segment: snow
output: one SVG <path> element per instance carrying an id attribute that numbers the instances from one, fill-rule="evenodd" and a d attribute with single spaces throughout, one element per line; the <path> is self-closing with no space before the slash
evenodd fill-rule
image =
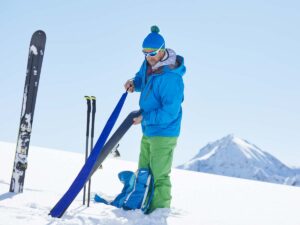
<path id="1" fill-rule="evenodd" d="M 287 166 L 276 158 L 268 153 L 263 151 L 255 145 L 232 134 L 216 141 L 208 144 L 199 151 L 199 153 L 188 162 L 178 167 L 182 169 L 203 172 L 234 177 L 256 180 L 296 186 L 300 186 L 300 173 L 299 169 L 291 168 Z"/>
<path id="2" fill-rule="evenodd" d="M 291 186 L 274 184 L 196 172 L 181 170 L 173 168 L 171 176 L 172 182 L 172 205 L 170 210 L 158 210 L 149 215 L 142 214 L 139 210 L 133 211 L 126 211 L 92 201 L 89 208 L 82 205 L 82 193 L 80 193 L 61 219 L 53 218 L 47 215 L 51 209 L 70 185 L 79 171 L 83 164 L 84 158 L 83 154 L 36 147 L 31 146 L 29 151 L 28 166 L 24 187 L 24 191 L 21 195 L 8 192 L 11 173 L 15 151 L 15 144 L 0 142 L 0 225 L 49 224 L 55 225 L 60 224 L 96 224 L 113 225 L 134 224 L 143 225 L 151 224 L 155 225 L 164 224 L 180 225 L 184 224 L 201 225 L 300 225 L 299 208 L 300 188 Z M 117 175 L 121 170 L 136 170 L 137 163 L 123 161 L 119 159 L 108 158 L 103 165 L 103 169 L 99 169 L 92 178 L 92 193 L 100 193 L 104 197 L 111 198 L 120 192 L 122 185 L 119 181 Z"/>
<path id="3" fill-rule="evenodd" d="M 30 47 L 30 51 L 35 55 L 38 55 L 38 51 L 36 46 L 35 45 L 31 45 Z"/>
<path id="4" fill-rule="evenodd" d="M 217 146 L 213 148 L 210 152 L 199 158 L 199 160 L 204 160 L 208 159 L 215 154 L 218 147 L 219 146 Z"/>

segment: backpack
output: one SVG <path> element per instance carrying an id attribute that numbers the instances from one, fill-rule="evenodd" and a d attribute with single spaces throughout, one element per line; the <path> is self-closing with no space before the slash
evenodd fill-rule
<path id="1" fill-rule="evenodd" d="M 124 186 L 120 194 L 118 194 L 114 200 L 110 202 L 106 200 L 100 196 L 96 194 L 94 198 L 95 202 L 103 203 L 108 205 L 112 205 L 118 208 L 122 208 L 126 210 L 130 210 L 141 209 L 145 213 L 146 213 L 150 205 L 154 192 L 154 182 L 153 177 L 150 170 L 145 168 L 139 168 L 135 173 L 131 171 L 123 171 L 118 174 L 119 179 L 124 185 Z"/>

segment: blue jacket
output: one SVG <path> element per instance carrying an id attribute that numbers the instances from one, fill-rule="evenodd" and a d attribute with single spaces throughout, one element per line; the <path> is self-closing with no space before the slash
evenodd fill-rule
<path id="1" fill-rule="evenodd" d="M 178 137 L 180 133 L 180 129 L 182 116 L 182 111 L 181 104 L 184 98 L 184 89 L 183 76 L 185 73 L 186 69 L 184 65 L 184 58 L 177 55 L 176 61 L 178 65 L 175 69 L 168 66 L 163 66 L 157 70 L 160 71 L 147 76 L 148 80 L 146 83 L 146 72 L 149 65 L 145 59 L 139 71 L 133 80 L 136 92 L 141 92 L 139 103 L 142 113 L 143 119 L 141 123 L 144 136 L 157 136 Z"/>

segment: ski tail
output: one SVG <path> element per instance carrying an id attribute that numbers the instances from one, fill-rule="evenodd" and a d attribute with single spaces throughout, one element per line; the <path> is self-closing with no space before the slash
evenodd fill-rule
<path id="1" fill-rule="evenodd" d="M 67 191 L 57 203 L 54 207 L 50 212 L 49 215 L 59 218 L 62 216 L 69 206 L 73 201 L 81 190 L 89 178 L 89 176 L 96 162 L 98 157 L 101 153 L 103 147 L 116 121 L 119 115 L 127 96 L 127 92 L 125 92 L 120 99 L 114 110 L 108 120 L 98 140 L 86 162 L 73 182 Z"/>

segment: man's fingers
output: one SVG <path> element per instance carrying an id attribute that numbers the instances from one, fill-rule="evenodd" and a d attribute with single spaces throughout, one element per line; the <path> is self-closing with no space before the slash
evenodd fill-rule
<path id="1" fill-rule="evenodd" d="M 141 118 L 140 117 L 137 117 L 133 118 L 133 124 L 136 125 L 140 123 L 141 123 Z"/>
<path id="2" fill-rule="evenodd" d="M 132 93 L 133 91 L 134 93 L 134 85 L 132 81 L 130 80 L 128 81 L 124 84 L 124 88 L 128 91 Z"/>

